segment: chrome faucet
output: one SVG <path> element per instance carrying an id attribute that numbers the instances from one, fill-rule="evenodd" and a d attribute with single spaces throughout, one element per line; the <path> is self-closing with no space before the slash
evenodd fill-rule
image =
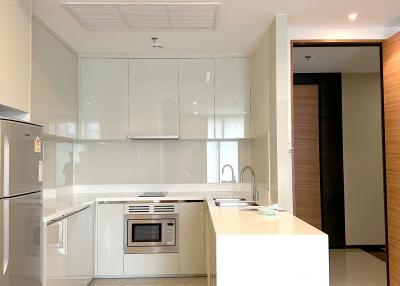
<path id="1" fill-rule="evenodd" d="M 224 171 L 226 167 L 229 167 L 231 170 L 231 181 L 225 181 L 228 182 L 232 182 L 232 183 L 236 181 L 235 179 L 233 167 L 229 164 L 225 164 L 222 169 L 222 174 L 224 174 Z"/>
<path id="2" fill-rule="evenodd" d="M 240 173 L 240 182 L 243 183 L 243 176 L 245 171 L 248 170 L 251 172 L 252 178 L 252 193 L 253 201 L 257 202 L 258 200 L 258 193 L 256 185 L 255 173 L 253 169 L 249 166 L 244 166 Z"/>

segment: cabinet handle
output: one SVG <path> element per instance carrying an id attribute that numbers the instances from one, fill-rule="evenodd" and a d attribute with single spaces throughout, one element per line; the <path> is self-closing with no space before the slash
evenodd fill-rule
<path id="1" fill-rule="evenodd" d="M 179 135 L 135 135 L 131 136 L 126 137 L 131 140 L 168 140 L 175 140 L 179 139 Z"/>
<path id="2" fill-rule="evenodd" d="M 68 213 L 57 218 L 49 221 L 48 223 L 47 221 L 47 226 L 49 226 L 64 219 L 69 217 L 84 210 L 85 210 L 91 206 L 89 205 L 87 206 L 86 206 L 76 211 L 74 211 L 70 213 Z"/>

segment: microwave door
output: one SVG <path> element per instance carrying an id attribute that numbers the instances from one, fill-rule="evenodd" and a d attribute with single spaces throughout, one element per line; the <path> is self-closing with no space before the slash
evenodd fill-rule
<path id="1" fill-rule="evenodd" d="M 0 198 L 11 197 L 39 191 L 42 191 L 41 172 L 41 166 L 42 154 L 40 137 L 42 132 L 42 128 L 38 126 L 26 123 L 17 122 L 4 120 L 0 120 L 0 142 L 1 146 L 0 175 Z"/>
<path id="2" fill-rule="evenodd" d="M 157 246 L 161 245 L 164 238 L 162 221 L 158 220 L 153 220 L 148 219 L 144 220 L 128 220 L 128 246 L 131 247 Z"/>

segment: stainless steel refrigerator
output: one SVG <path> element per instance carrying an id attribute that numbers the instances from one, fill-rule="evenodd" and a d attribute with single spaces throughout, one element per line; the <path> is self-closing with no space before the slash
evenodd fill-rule
<path id="1" fill-rule="evenodd" d="M 42 131 L 42 127 L 34 124 L 4 119 L 0 119 L 0 237 L 0 286 L 41 286 L 41 233 L 42 199 L 41 165 L 42 161 L 41 142 L 40 138 Z"/>

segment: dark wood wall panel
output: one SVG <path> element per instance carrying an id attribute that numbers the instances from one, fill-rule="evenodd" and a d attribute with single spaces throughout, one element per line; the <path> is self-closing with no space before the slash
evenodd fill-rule
<path id="1" fill-rule="evenodd" d="M 321 73 L 309 74 L 294 74 L 294 85 L 318 85 L 319 103 L 319 121 L 320 173 L 322 220 L 322 230 L 329 235 L 329 243 L 330 247 L 345 247 L 345 218 L 344 199 L 343 164 L 342 115 L 342 100 L 341 73 L 331 73 L 327 74 Z"/>
<path id="2" fill-rule="evenodd" d="M 319 127 L 318 104 L 318 85 L 295 85 L 293 92 L 293 104 L 294 108 L 293 121 L 294 170 L 294 211 L 296 216 L 317 228 L 322 230 L 321 212 L 320 181 L 319 141 Z"/>
<path id="3" fill-rule="evenodd" d="M 385 154 L 386 152 L 386 181 L 387 219 L 388 244 L 389 262 L 389 278 L 391 286 L 400 286 L 400 32 L 383 43 L 383 72 L 384 94 Z"/>

